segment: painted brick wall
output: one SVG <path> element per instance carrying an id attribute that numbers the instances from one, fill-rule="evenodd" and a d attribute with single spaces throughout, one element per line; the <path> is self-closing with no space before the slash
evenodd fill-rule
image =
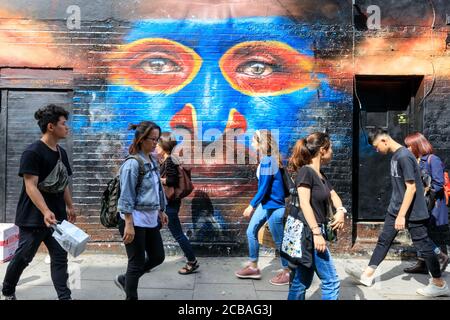
<path id="1" fill-rule="evenodd" d="M 99 199 L 107 181 L 113 177 L 126 153 L 132 135 L 125 129 L 129 123 L 149 118 L 162 125 L 164 131 L 170 129 L 170 120 L 190 102 L 207 128 L 216 127 L 221 132 L 230 119 L 229 109 L 235 108 L 246 120 L 247 129 L 273 128 L 281 130 L 280 142 L 286 157 L 296 139 L 311 132 L 328 128 L 333 140 L 334 159 L 325 170 L 350 213 L 352 206 L 352 151 L 353 125 L 353 75 L 358 74 L 425 74 L 425 90 L 431 87 L 433 76 L 429 61 L 434 60 L 437 74 L 434 90 L 424 103 L 425 113 L 424 131 L 446 162 L 450 163 L 448 122 L 449 68 L 449 52 L 442 49 L 447 31 L 442 13 L 450 12 L 450 6 L 439 1 L 436 5 L 438 16 L 434 33 L 430 31 L 431 8 L 422 4 L 411 11 L 407 1 L 360 1 L 361 9 L 375 3 L 382 8 L 382 30 L 353 32 L 351 24 L 352 6 L 341 1 L 284 1 L 287 7 L 278 7 L 271 11 L 273 4 L 259 4 L 271 14 L 246 14 L 240 17 L 247 22 L 242 25 L 232 18 L 221 15 L 221 21 L 193 16 L 191 21 L 177 15 L 184 9 L 146 7 L 145 2 L 75 1 L 81 9 L 81 29 L 67 30 L 67 8 L 72 1 L 6 1 L 0 5 L 0 61 L 2 66 L 27 67 L 74 68 L 73 118 L 73 196 L 79 216 L 79 225 L 92 236 L 91 249 L 120 250 L 120 238 L 116 230 L 107 230 L 99 225 Z M 246 254 L 246 220 L 241 216 L 256 190 L 255 165 L 208 165 L 192 166 L 196 192 L 183 201 L 180 217 L 185 230 L 199 252 L 214 254 Z M 265 40 L 286 42 L 312 64 L 304 70 L 309 82 L 296 91 L 280 95 L 270 94 L 260 95 L 244 94 L 225 81 L 216 63 L 230 48 L 240 42 Z M 200 54 L 204 64 L 196 78 L 173 96 L 143 92 L 136 83 L 143 79 L 132 72 L 123 72 L 124 68 L 136 68 L 133 62 L 142 63 L 141 52 L 148 52 L 152 46 L 139 49 L 132 55 L 126 54 L 133 49 L 122 45 L 135 44 L 139 39 L 154 38 L 158 36 L 179 42 Z M 353 231 L 349 226 L 334 249 L 344 252 L 352 246 Z M 163 235 L 169 253 L 179 250 L 168 231 L 164 230 Z M 416 68 L 397 70 L 406 64 L 402 59 L 405 55 L 411 58 L 410 63 Z M 179 24 L 164 20 L 169 18 L 186 22 Z M 255 2 L 249 1 L 248 8 L 255 6 Z M 426 46 L 432 40 L 436 47 Z M 210 21 L 205 26 L 197 21 Z M 306 79 L 299 77 L 297 83 Z"/>

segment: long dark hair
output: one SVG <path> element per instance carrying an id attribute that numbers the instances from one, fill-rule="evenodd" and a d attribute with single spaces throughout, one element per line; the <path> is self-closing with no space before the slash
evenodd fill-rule
<path id="1" fill-rule="evenodd" d="M 289 160 L 289 164 L 291 168 L 295 171 L 303 166 L 311 163 L 313 158 L 317 155 L 321 148 L 329 149 L 331 145 L 330 138 L 327 133 L 318 132 L 314 132 L 305 138 L 298 140 L 294 146 L 292 155 Z"/>
<path id="2" fill-rule="evenodd" d="M 129 148 L 129 154 L 133 154 L 132 155 L 136 154 L 141 150 L 141 146 L 142 140 L 148 137 L 150 133 L 153 129 L 157 129 L 159 131 L 159 135 L 158 138 L 161 134 L 161 128 L 155 123 L 151 121 L 143 121 L 138 124 L 130 124 L 128 128 L 128 130 L 135 130 L 135 136 L 132 143 Z"/>

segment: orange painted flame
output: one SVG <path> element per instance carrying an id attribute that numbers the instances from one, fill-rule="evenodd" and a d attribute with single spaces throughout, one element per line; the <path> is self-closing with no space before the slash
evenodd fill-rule
<path id="1" fill-rule="evenodd" d="M 45 67 L 72 67 L 80 69 L 87 69 L 84 60 L 80 58 L 74 58 L 81 56 L 74 50 L 68 50 L 67 47 L 59 45 L 55 39 L 47 24 L 33 20 L 25 19 L 19 19 L 20 15 L 10 11 L 0 10 L 0 65 L 4 66 Z M 62 33 L 58 33 L 60 37 Z"/>
<path id="2" fill-rule="evenodd" d="M 351 57 L 342 62 L 344 73 L 351 74 L 380 75 L 429 75 L 433 74 L 433 66 L 436 74 L 450 76 L 450 56 L 445 54 L 445 44 L 446 34 L 435 34 L 432 38 L 430 34 L 429 36 L 411 39 L 399 38 L 368 38 L 360 45 L 355 49 L 355 70 L 353 70 L 353 63 Z"/>

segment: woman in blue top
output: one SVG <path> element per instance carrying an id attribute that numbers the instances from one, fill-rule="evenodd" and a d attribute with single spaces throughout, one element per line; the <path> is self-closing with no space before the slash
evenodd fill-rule
<path id="1" fill-rule="evenodd" d="M 434 154 L 433 148 L 429 141 L 420 133 L 416 132 L 409 135 L 405 138 L 405 144 L 415 156 L 418 160 L 421 171 L 431 177 L 431 190 L 429 190 L 431 204 L 429 205 L 430 213 L 431 214 L 428 229 L 428 233 L 430 237 L 436 245 L 435 251 L 440 262 L 441 272 L 444 272 L 449 262 L 447 247 L 450 242 L 450 233 L 448 221 L 448 210 L 445 197 L 444 188 L 444 165 L 440 158 Z M 423 258 L 419 257 L 416 264 L 403 270 L 408 273 L 419 273 L 428 274 L 428 269 Z"/>
<path id="2" fill-rule="evenodd" d="M 261 273 L 258 267 L 259 245 L 257 238 L 258 231 L 264 224 L 267 220 L 272 235 L 277 247 L 281 246 L 283 235 L 283 221 L 285 209 L 285 194 L 282 175 L 279 169 L 282 166 L 277 144 L 268 130 L 257 130 L 252 140 L 252 147 L 260 153 L 261 157 L 261 161 L 257 169 L 258 185 L 258 191 L 243 214 L 246 217 L 251 217 L 247 230 L 247 234 L 249 249 L 249 264 L 245 267 L 234 274 L 241 279 L 261 279 Z M 281 259 L 283 270 L 270 280 L 270 283 L 274 285 L 289 285 L 289 272 L 288 263 L 285 259 Z"/>

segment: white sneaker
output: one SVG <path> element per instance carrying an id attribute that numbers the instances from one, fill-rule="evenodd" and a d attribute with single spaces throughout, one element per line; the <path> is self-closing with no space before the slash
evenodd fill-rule
<path id="1" fill-rule="evenodd" d="M 351 276 L 354 280 L 363 285 L 369 287 L 373 285 L 374 284 L 375 274 L 370 277 L 367 277 L 367 276 L 363 274 L 363 270 L 346 267 L 345 270 L 346 273 Z"/>
<path id="2" fill-rule="evenodd" d="M 424 296 L 431 297 L 447 296 L 450 295 L 450 291 L 448 286 L 446 282 L 444 282 L 444 286 L 440 287 L 436 285 L 430 279 L 430 282 L 426 287 L 417 289 L 416 293 L 417 293 Z"/>

